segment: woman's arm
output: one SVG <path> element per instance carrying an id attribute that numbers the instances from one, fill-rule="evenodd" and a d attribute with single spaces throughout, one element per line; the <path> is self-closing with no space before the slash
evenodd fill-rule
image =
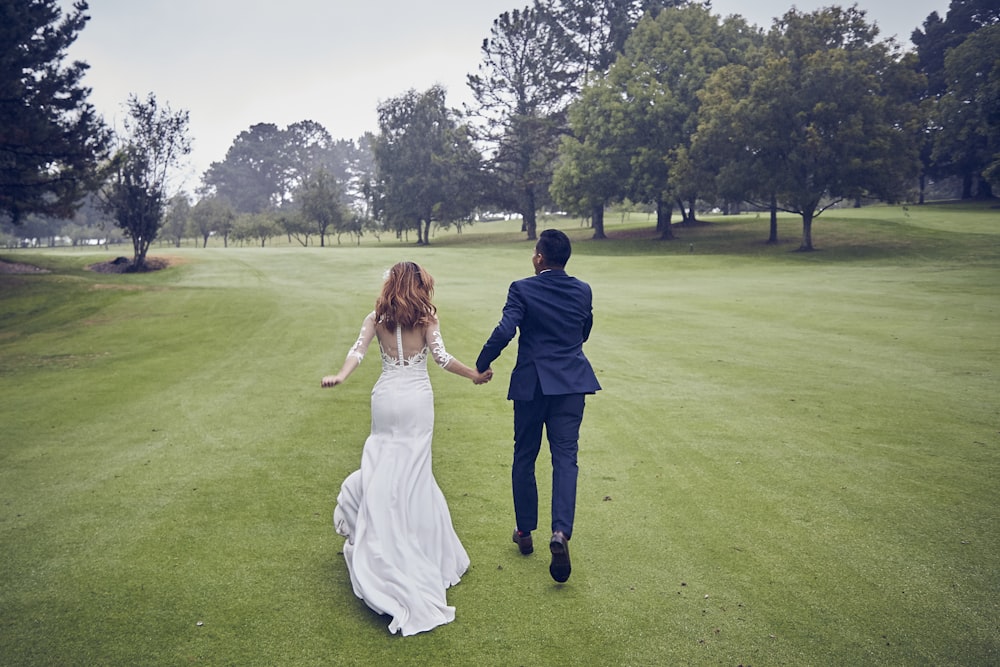
<path id="1" fill-rule="evenodd" d="M 492 369 L 488 369 L 482 373 L 473 368 L 467 366 L 446 351 L 440 331 L 439 323 L 436 319 L 425 329 L 426 343 L 436 363 L 445 370 L 469 379 L 476 384 L 484 384 L 492 378 L 493 373 Z"/>
<path id="2" fill-rule="evenodd" d="M 322 387 L 332 387 L 343 383 L 360 364 L 375 334 L 374 311 L 365 318 L 357 340 L 348 352 L 340 371 L 335 375 L 323 376 L 321 383 Z"/>

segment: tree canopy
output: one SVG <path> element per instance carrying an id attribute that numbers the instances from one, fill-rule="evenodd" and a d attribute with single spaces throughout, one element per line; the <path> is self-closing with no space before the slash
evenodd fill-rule
<path id="1" fill-rule="evenodd" d="M 277 205 L 284 198 L 287 188 L 287 173 L 284 166 L 285 156 L 284 135 L 274 123 L 257 123 L 238 135 L 229 149 L 223 161 L 212 163 L 203 178 L 205 185 L 218 195 L 227 199 L 238 213 L 259 213 Z"/>
<path id="2" fill-rule="evenodd" d="M 1000 4 L 993 0 L 952 0 L 944 19 L 936 12 L 932 12 L 910 38 L 917 47 L 918 67 L 927 78 L 925 110 L 928 119 L 922 156 L 925 173 L 943 176 L 959 176 L 963 182 L 962 198 L 993 196 L 989 177 L 997 171 L 995 165 L 1000 149 L 990 136 L 995 136 L 1000 125 L 1000 115 L 995 112 L 996 95 L 992 98 L 994 111 L 990 112 L 990 92 L 996 89 L 990 78 L 996 76 L 997 63 L 994 27 L 1000 23 Z M 972 41 L 972 46 L 965 47 L 966 41 Z"/>
<path id="3" fill-rule="evenodd" d="M 238 135 L 222 161 L 212 163 L 203 178 L 205 190 L 226 198 L 238 213 L 256 213 L 296 206 L 295 200 L 305 184 L 322 170 L 341 184 L 340 205 L 347 207 L 363 208 L 365 184 L 372 170 L 370 149 L 350 140 L 334 140 L 326 128 L 311 119 L 293 123 L 283 129 L 272 123 L 257 123 Z"/>
<path id="4" fill-rule="evenodd" d="M 85 194 L 97 186 L 96 171 L 109 152 L 110 133 L 87 99 L 91 91 L 81 83 L 88 64 L 78 61 L 66 64 L 66 52 L 88 20 L 86 2 L 75 2 L 72 10 L 63 15 L 56 0 L 0 0 L 0 214 L 5 214 L 17 225 L 25 215 L 33 213 L 64 218 L 71 217 Z"/>

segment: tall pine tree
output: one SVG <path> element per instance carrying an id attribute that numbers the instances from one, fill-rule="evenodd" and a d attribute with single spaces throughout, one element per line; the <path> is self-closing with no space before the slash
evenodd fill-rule
<path id="1" fill-rule="evenodd" d="M 70 218 L 86 192 L 95 187 L 97 167 L 108 155 L 110 132 L 87 99 L 91 91 L 81 83 L 88 64 L 79 61 L 65 64 L 66 52 L 88 20 L 86 2 L 76 2 L 64 17 L 56 0 L 0 0 L 0 214 L 17 224 L 30 213 Z"/>

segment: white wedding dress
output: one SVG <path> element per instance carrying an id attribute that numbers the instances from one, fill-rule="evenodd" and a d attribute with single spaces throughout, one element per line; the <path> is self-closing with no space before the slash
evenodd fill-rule
<path id="1" fill-rule="evenodd" d="M 425 330 L 420 349 L 405 350 L 403 332 L 397 327 L 393 349 L 379 341 L 383 370 L 371 393 L 371 432 L 364 445 L 360 469 L 350 474 L 342 485 L 333 517 L 336 532 L 347 538 L 343 551 L 355 594 L 376 612 L 393 616 L 388 629 L 406 636 L 425 631 L 454 620 L 455 608 L 447 605 L 445 589 L 458 583 L 471 562 L 452 525 L 448 505 L 432 473 L 431 449 L 434 420 L 433 394 L 427 370 L 428 353 L 444 368 L 450 361 L 436 323 Z M 374 312 L 366 318 L 359 337 L 349 353 L 361 360 L 375 334 Z"/>

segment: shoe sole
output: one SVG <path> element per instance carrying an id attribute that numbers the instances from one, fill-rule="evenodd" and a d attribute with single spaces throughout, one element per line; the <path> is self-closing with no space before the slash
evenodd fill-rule
<path id="1" fill-rule="evenodd" d="M 571 568 L 568 545 L 558 541 L 549 542 L 552 559 L 550 566 L 550 573 L 553 579 L 560 583 L 567 581 L 570 576 Z"/>

